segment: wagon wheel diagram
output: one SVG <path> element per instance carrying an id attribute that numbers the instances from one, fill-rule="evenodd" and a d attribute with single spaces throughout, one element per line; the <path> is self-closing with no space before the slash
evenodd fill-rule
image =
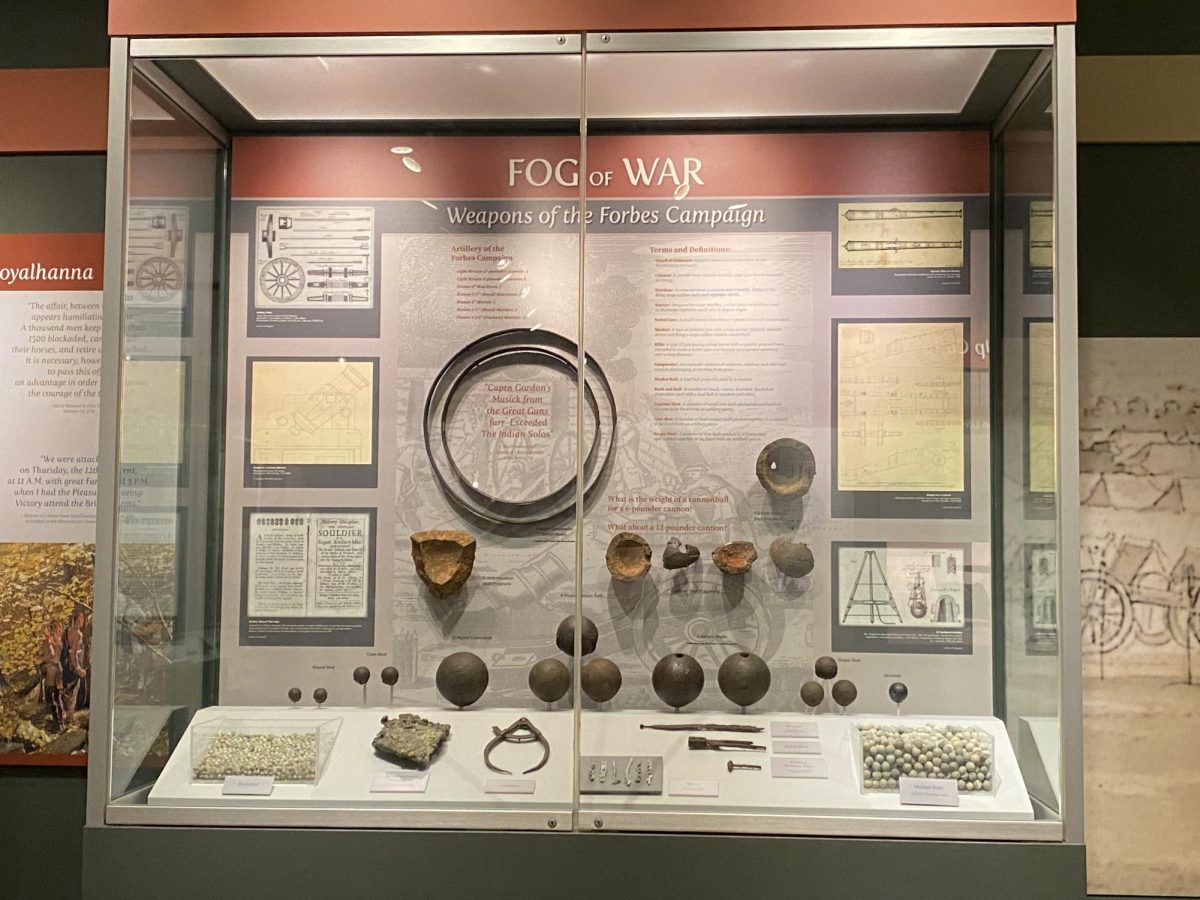
<path id="1" fill-rule="evenodd" d="M 1166 574 L 1156 570 L 1147 570 L 1139 573 L 1132 581 L 1130 594 L 1134 612 L 1134 633 L 1139 642 L 1152 646 L 1159 646 L 1168 643 L 1172 637 L 1168 614 L 1178 601 Z"/>
<path id="2" fill-rule="evenodd" d="M 182 288 L 182 273 L 179 264 L 163 256 L 154 256 L 143 261 L 135 271 L 134 286 L 146 299 L 157 302 L 167 299 Z"/>
<path id="3" fill-rule="evenodd" d="M 266 297 L 276 303 L 290 303 L 299 297 L 305 285 L 305 278 L 302 267 L 293 259 L 284 257 L 270 261 L 261 271 L 259 277 L 259 286 Z"/>
<path id="4" fill-rule="evenodd" d="M 1169 610 L 1167 618 L 1170 634 L 1180 646 L 1187 647 L 1189 643 L 1200 648 L 1200 609 L 1196 608 L 1200 600 L 1200 579 L 1190 574 L 1176 586 L 1181 599 L 1179 605 L 1172 606 Z M 1190 637 L 1188 633 L 1189 627 L 1191 632 Z"/>
<path id="5" fill-rule="evenodd" d="M 1119 648 L 1130 636 L 1133 626 L 1133 608 L 1127 589 L 1102 570 L 1085 570 L 1081 575 L 1081 624 L 1084 649 L 1107 653 Z"/>

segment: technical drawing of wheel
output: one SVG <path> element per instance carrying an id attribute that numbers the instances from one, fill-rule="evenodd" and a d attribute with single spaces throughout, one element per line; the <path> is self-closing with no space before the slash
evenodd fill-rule
<path id="1" fill-rule="evenodd" d="M 1130 636 L 1133 626 L 1133 609 L 1127 590 L 1104 572 L 1095 570 L 1086 570 L 1081 575 L 1080 587 L 1082 640 L 1084 649 L 1094 652 L 1107 653 L 1119 648 Z"/>
<path id="2" fill-rule="evenodd" d="M 134 286 L 146 299 L 157 302 L 167 299 L 182 289 L 182 271 L 177 263 L 165 257 L 155 256 L 143 261 L 137 268 L 134 279 Z"/>
<path id="3" fill-rule="evenodd" d="M 270 261 L 259 273 L 259 286 L 268 299 L 277 303 L 289 303 L 299 297 L 305 285 L 305 277 L 302 267 L 292 258 L 283 257 Z"/>
<path id="4" fill-rule="evenodd" d="M 1200 610 L 1196 607 L 1200 598 L 1200 586 L 1192 589 L 1189 596 L 1185 597 L 1182 605 L 1171 607 L 1168 612 L 1168 625 L 1171 635 L 1180 646 L 1187 647 L 1189 643 L 1193 647 L 1200 648 Z"/>

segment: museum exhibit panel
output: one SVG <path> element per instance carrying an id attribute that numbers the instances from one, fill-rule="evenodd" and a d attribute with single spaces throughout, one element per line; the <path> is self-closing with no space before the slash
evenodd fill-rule
<path id="1" fill-rule="evenodd" d="M 1058 448 L 1075 446 L 1074 181 L 1072 28 L 1041 27 L 114 40 L 105 331 L 107 430 L 102 436 L 95 715 L 89 807 L 92 825 L 737 833 L 1079 843 L 1079 689 L 1077 611 L 1077 473 Z"/>

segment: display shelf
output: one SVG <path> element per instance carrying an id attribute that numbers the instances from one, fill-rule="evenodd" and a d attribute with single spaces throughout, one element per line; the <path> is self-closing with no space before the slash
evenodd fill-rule
<path id="1" fill-rule="evenodd" d="M 216 706 L 199 711 L 147 799 L 153 807 L 360 809 L 369 808 L 474 810 L 501 813 L 508 810 L 571 812 L 571 711 L 533 713 L 520 710 L 487 710 L 465 711 L 432 708 L 405 710 L 451 727 L 450 737 L 428 768 L 428 786 L 424 793 L 371 792 L 372 784 L 380 774 L 420 771 L 404 768 L 374 754 L 371 742 L 380 729 L 380 718 L 398 711 L 384 708 L 326 708 L 233 707 Z M 302 726 L 341 717 L 342 725 L 323 775 L 315 785 L 276 784 L 270 796 L 222 795 L 222 783 L 196 781 L 191 777 L 189 753 L 195 727 L 223 718 L 244 720 L 262 717 L 274 723 L 291 720 Z M 517 774 L 501 775 L 485 768 L 482 750 L 492 738 L 492 726 L 504 728 L 524 714 L 545 734 L 552 751 L 544 768 L 527 775 L 520 774 L 526 760 L 533 766 L 541 757 L 538 751 L 527 746 L 501 746 L 492 754 L 493 763 Z M 532 781 L 533 793 L 487 793 L 488 781 Z"/>

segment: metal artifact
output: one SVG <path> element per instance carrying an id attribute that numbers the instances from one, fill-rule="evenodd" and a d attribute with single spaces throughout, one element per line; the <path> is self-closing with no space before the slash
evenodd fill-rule
<path id="1" fill-rule="evenodd" d="M 833 685 L 831 693 L 835 702 L 844 709 L 852 704 L 855 700 L 857 696 L 857 689 L 853 682 L 846 680 L 840 680 Z"/>
<path id="2" fill-rule="evenodd" d="M 809 491 L 816 472 L 815 457 L 809 445 L 792 438 L 781 438 L 770 443 L 761 450 L 756 461 L 756 475 L 765 490 L 773 496 L 784 499 L 792 499 L 804 496 Z"/>
<path id="3" fill-rule="evenodd" d="M 803 577 L 811 573 L 815 565 L 813 553 L 806 543 L 792 540 L 786 537 L 779 537 L 772 542 L 769 548 L 769 554 L 772 561 L 780 572 L 789 577 Z"/>
<path id="4" fill-rule="evenodd" d="M 472 571 L 476 549 L 476 540 L 468 532 L 451 530 L 428 530 L 410 535 L 412 556 L 417 574 L 435 598 L 445 600 L 459 592 L 466 583 Z"/>
<path id="5" fill-rule="evenodd" d="M 753 542 L 739 540 L 730 542 L 722 545 L 712 552 L 712 560 L 723 573 L 731 575 L 740 575 L 749 572 L 758 555 Z"/>
<path id="6" fill-rule="evenodd" d="M 640 724 L 639 729 L 682 732 L 689 731 L 727 732 L 738 733 L 761 733 L 765 729 L 761 726 L 742 724 L 729 724 L 684 723 L 680 724 Z"/>
<path id="7" fill-rule="evenodd" d="M 800 692 L 801 699 L 810 709 L 814 709 L 822 703 L 825 693 L 823 686 L 819 683 L 815 681 L 807 681 L 802 686 Z"/>
<path id="8" fill-rule="evenodd" d="M 682 708 L 696 699 L 701 693 L 704 683 L 704 673 L 702 667 L 692 656 L 681 653 L 674 653 L 660 659 L 652 671 L 652 686 L 657 696 L 667 705 L 676 709 Z"/>
<path id="9" fill-rule="evenodd" d="M 390 719 L 385 715 L 381 720 L 383 727 L 372 741 L 372 745 L 378 755 L 394 762 L 410 763 L 422 769 L 426 768 L 450 733 L 451 726 L 430 721 L 415 715 L 405 713 Z"/>
<path id="10" fill-rule="evenodd" d="M 527 718 L 521 717 L 508 727 L 503 729 L 493 725 L 492 731 L 495 736 L 486 746 L 484 752 L 484 761 L 487 769 L 500 774 L 513 774 L 508 771 L 493 765 L 489 756 L 496 747 L 503 743 L 523 744 L 537 742 L 543 749 L 543 756 L 540 762 L 525 771 L 521 774 L 529 774 L 542 768 L 550 759 L 550 748 L 547 739 Z"/>
<path id="11" fill-rule="evenodd" d="M 613 579 L 622 582 L 634 582 L 644 577 L 651 567 L 652 551 L 648 543 L 641 536 L 631 532 L 620 532 L 613 536 L 607 548 L 605 558 L 607 567 Z"/>
<path id="12" fill-rule="evenodd" d="M 889 686 L 888 691 L 889 698 L 899 707 L 907 698 L 909 692 L 907 686 L 902 682 L 894 682 Z"/>
<path id="13" fill-rule="evenodd" d="M 328 698 L 327 690 L 323 688 L 316 688 L 313 693 L 313 699 L 320 707 Z"/>
<path id="14" fill-rule="evenodd" d="M 662 559 L 664 568 L 670 570 L 685 568 L 694 564 L 699 559 L 700 551 L 696 546 L 689 544 L 683 544 L 677 537 L 672 537 L 668 542 L 664 551 Z"/>
<path id="15" fill-rule="evenodd" d="M 364 666 L 360 666 L 355 669 L 352 674 L 353 679 L 357 684 L 365 686 L 370 679 L 370 670 Z"/>
<path id="16" fill-rule="evenodd" d="M 556 645 L 561 651 L 569 656 L 574 656 L 575 624 L 575 616 L 571 615 L 561 621 L 556 630 L 555 641 Z M 586 656 L 595 651 L 598 641 L 598 629 L 594 622 L 585 615 L 582 619 L 582 632 L 580 638 L 582 655 Z"/>
<path id="17" fill-rule="evenodd" d="M 814 670 L 817 677 L 825 680 L 829 680 L 836 677 L 838 670 L 838 666 L 836 660 L 829 656 L 822 656 L 815 661 Z"/>
<path id="18" fill-rule="evenodd" d="M 620 690 L 622 683 L 622 675 L 618 666 L 610 660 L 605 658 L 596 658 L 585 664 L 581 671 L 581 686 L 585 695 L 595 702 L 602 703 L 612 699 Z"/>
<path id="19" fill-rule="evenodd" d="M 398 669 L 392 666 L 388 666 L 381 671 L 381 679 L 385 685 L 394 686 L 399 682 L 399 673 Z"/>
<path id="20" fill-rule="evenodd" d="M 483 336 L 459 350 L 435 378 L 427 396 L 424 413 L 424 439 L 434 475 L 444 492 L 462 509 L 495 524 L 529 524 L 550 520 L 571 509 L 575 501 L 577 479 L 583 479 L 585 497 L 594 489 L 609 462 L 615 442 L 617 416 L 614 396 L 604 373 L 593 357 L 580 354 L 577 343 L 546 329 L 508 329 Z M 453 431 L 451 416 L 457 398 L 471 379 L 496 366 L 534 366 L 556 370 L 577 384 L 583 369 L 583 398 L 590 424 L 584 431 L 591 436 L 581 471 L 548 486 L 546 493 L 515 499 L 493 495 L 479 480 L 463 472 L 451 451 L 450 438 Z"/>
<path id="21" fill-rule="evenodd" d="M 529 687 L 534 695 L 544 703 L 553 703 L 565 696 L 571 685 L 571 673 L 562 662 L 556 659 L 547 658 L 539 661 L 531 667 L 528 678 Z"/>
<path id="22" fill-rule="evenodd" d="M 291 687 L 288 692 L 288 698 L 293 704 L 297 703 L 301 700 L 302 694 L 301 690 L 297 687 Z"/>
<path id="23" fill-rule="evenodd" d="M 721 739 L 712 739 L 699 736 L 689 736 L 688 741 L 688 750 L 716 750 L 723 751 L 727 750 L 746 751 L 765 751 L 766 747 L 747 740 Z"/>
<path id="24" fill-rule="evenodd" d="M 756 764 L 738 764 L 731 760 L 727 762 L 727 771 L 731 773 L 736 770 L 746 770 L 761 771 L 763 766 Z"/>
<path id="25" fill-rule="evenodd" d="M 435 680 L 438 691 L 449 702 L 461 708 L 471 705 L 480 698 L 488 686 L 489 676 L 486 664 L 475 654 L 465 651 L 460 651 L 444 658 L 437 669 Z"/>
<path id="26" fill-rule="evenodd" d="M 729 655 L 718 669 L 717 679 L 719 688 L 724 696 L 739 707 L 748 707 L 762 699 L 770 689 L 771 675 L 768 665 L 758 655 L 745 651 Z"/>

